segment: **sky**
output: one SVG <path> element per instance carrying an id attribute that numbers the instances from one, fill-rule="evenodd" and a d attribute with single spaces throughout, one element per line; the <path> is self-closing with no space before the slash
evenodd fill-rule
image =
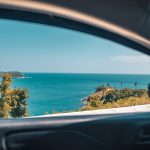
<path id="1" fill-rule="evenodd" d="M 102 73 L 141 74 L 150 74 L 150 57 L 138 52 L 134 50 L 111 41 L 87 34 L 79 32 L 61 28 L 56 27 L 23 22 L 18 21 L 4 20 L 0 20 L 0 71 L 9 71 L 32 72 L 40 72 L 63 73 Z"/>

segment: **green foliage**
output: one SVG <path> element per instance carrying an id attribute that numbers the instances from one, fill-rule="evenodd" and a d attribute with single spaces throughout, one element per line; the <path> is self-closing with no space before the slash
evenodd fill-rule
<path id="1" fill-rule="evenodd" d="M 100 86 L 96 88 L 96 92 L 98 92 L 106 89 L 107 88 L 103 85 L 101 86 Z"/>
<path id="2" fill-rule="evenodd" d="M 99 86 L 95 93 L 87 97 L 85 104 L 82 108 L 81 110 L 87 110 L 102 109 L 111 108 L 124 107 L 137 105 L 150 104 L 150 100 L 147 93 L 149 92 L 145 89 L 127 89 L 129 88 L 122 89 L 118 90 L 120 89 L 112 88 L 111 86 L 112 90 L 106 90 L 110 88 L 110 87 Z M 105 90 L 105 93 L 102 97 L 100 93 L 99 94 L 100 90 L 103 94 Z M 106 92 L 107 91 L 109 92 Z"/>
<path id="3" fill-rule="evenodd" d="M 148 93 L 147 91 L 149 98 L 150 96 L 150 82 L 148 85 Z"/>
<path id="4" fill-rule="evenodd" d="M 106 103 L 104 103 L 100 101 L 98 103 L 100 104 L 95 107 L 94 108 L 92 104 L 91 106 L 91 102 L 89 102 L 84 106 L 82 107 L 81 111 L 89 110 L 102 109 L 114 108 L 125 107 L 139 105 L 150 104 L 150 100 L 146 95 L 142 97 L 130 97 L 125 99 L 121 99 L 116 102 Z"/>
<path id="5" fill-rule="evenodd" d="M 12 82 L 12 78 L 11 74 L 7 74 L 9 73 L 3 75 L 3 79 L 1 84 L 0 87 L 0 117 L 4 118 L 15 117 L 23 117 L 28 116 L 27 103 L 26 99 L 28 98 L 28 91 L 26 89 L 14 88 L 16 89 L 11 89 L 10 86 Z"/>
<path id="6" fill-rule="evenodd" d="M 117 97 L 113 92 L 111 93 L 106 94 L 103 98 L 104 103 L 106 103 L 116 101 Z"/>
<path id="7" fill-rule="evenodd" d="M 110 102 L 116 101 L 120 99 L 125 99 L 129 97 L 140 97 L 144 95 L 144 93 L 145 95 L 147 91 L 144 89 L 132 89 L 124 88 L 126 89 L 122 89 L 120 90 L 116 89 L 112 91 L 107 93 L 104 97 L 103 100 L 105 103 Z"/>
<path id="8" fill-rule="evenodd" d="M 25 89 L 19 89 L 15 88 L 13 91 L 12 96 L 12 109 L 10 113 L 12 117 L 20 117 L 24 116 L 24 117 L 28 116 L 27 106 L 27 102 L 26 100 L 28 97 L 28 91 Z"/>

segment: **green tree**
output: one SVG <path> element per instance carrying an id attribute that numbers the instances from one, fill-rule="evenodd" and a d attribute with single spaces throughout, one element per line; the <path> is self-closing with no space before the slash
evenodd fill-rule
<path id="1" fill-rule="evenodd" d="M 28 98 L 28 91 L 25 89 L 16 88 L 13 90 L 12 97 L 12 108 L 10 112 L 10 115 L 13 117 L 26 117 L 28 116 L 27 103 L 26 99 Z"/>
<path id="2" fill-rule="evenodd" d="M 11 89 L 10 86 L 12 82 L 12 75 L 7 73 L 5 74 L 3 74 L 2 82 L 0 86 L 0 117 L 4 118 L 15 117 L 24 117 L 28 115 L 27 107 L 27 103 L 26 99 L 28 98 L 28 91 L 26 89 L 14 88 L 16 89 Z"/>
<path id="3" fill-rule="evenodd" d="M 109 103 L 107 102 L 112 102 L 116 100 L 116 95 L 115 95 L 112 93 L 108 93 L 108 94 L 104 96 L 103 100 L 104 104 Z"/>
<path id="4" fill-rule="evenodd" d="M 148 85 L 148 92 L 147 92 L 150 99 L 150 82 Z"/>

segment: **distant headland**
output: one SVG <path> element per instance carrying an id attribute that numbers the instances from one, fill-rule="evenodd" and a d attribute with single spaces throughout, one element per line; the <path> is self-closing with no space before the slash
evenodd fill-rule
<path id="1" fill-rule="evenodd" d="M 8 73 L 12 75 L 13 78 L 24 78 L 25 77 L 24 74 L 18 71 L 7 71 L 9 72 L 0 71 L 0 77 L 2 77 L 4 73 Z"/>
<path id="2" fill-rule="evenodd" d="M 87 110 L 103 109 L 112 108 L 127 107 L 130 106 L 141 105 L 150 104 L 150 99 L 148 95 L 148 90 L 146 89 L 134 89 L 128 88 L 118 89 L 114 87 L 106 86 L 99 86 L 98 88 L 97 86 L 95 93 L 93 93 L 86 97 L 82 99 L 85 105 L 81 108 L 82 112 L 83 110 Z"/>

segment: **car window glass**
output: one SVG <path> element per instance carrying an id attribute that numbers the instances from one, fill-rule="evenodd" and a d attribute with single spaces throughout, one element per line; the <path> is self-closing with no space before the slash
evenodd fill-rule
<path id="1" fill-rule="evenodd" d="M 149 105 L 150 101 L 148 95 L 148 85 L 150 81 L 150 72 L 149 68 L 150 64 L 150 57 L 132 49 L 102 38 L 79 32 L 57 27 L 24 22 L 0 19 L 0 24 L 0 118 L 25 117 L 32 117 L 40 115 L 52 114 L 68 112 L 84 111 L 89 110 L 100 110 L 109 109 L 108 111 L 114 108 L 140 106 L 146 111 L 149 111 L 143 107 Z"/>

